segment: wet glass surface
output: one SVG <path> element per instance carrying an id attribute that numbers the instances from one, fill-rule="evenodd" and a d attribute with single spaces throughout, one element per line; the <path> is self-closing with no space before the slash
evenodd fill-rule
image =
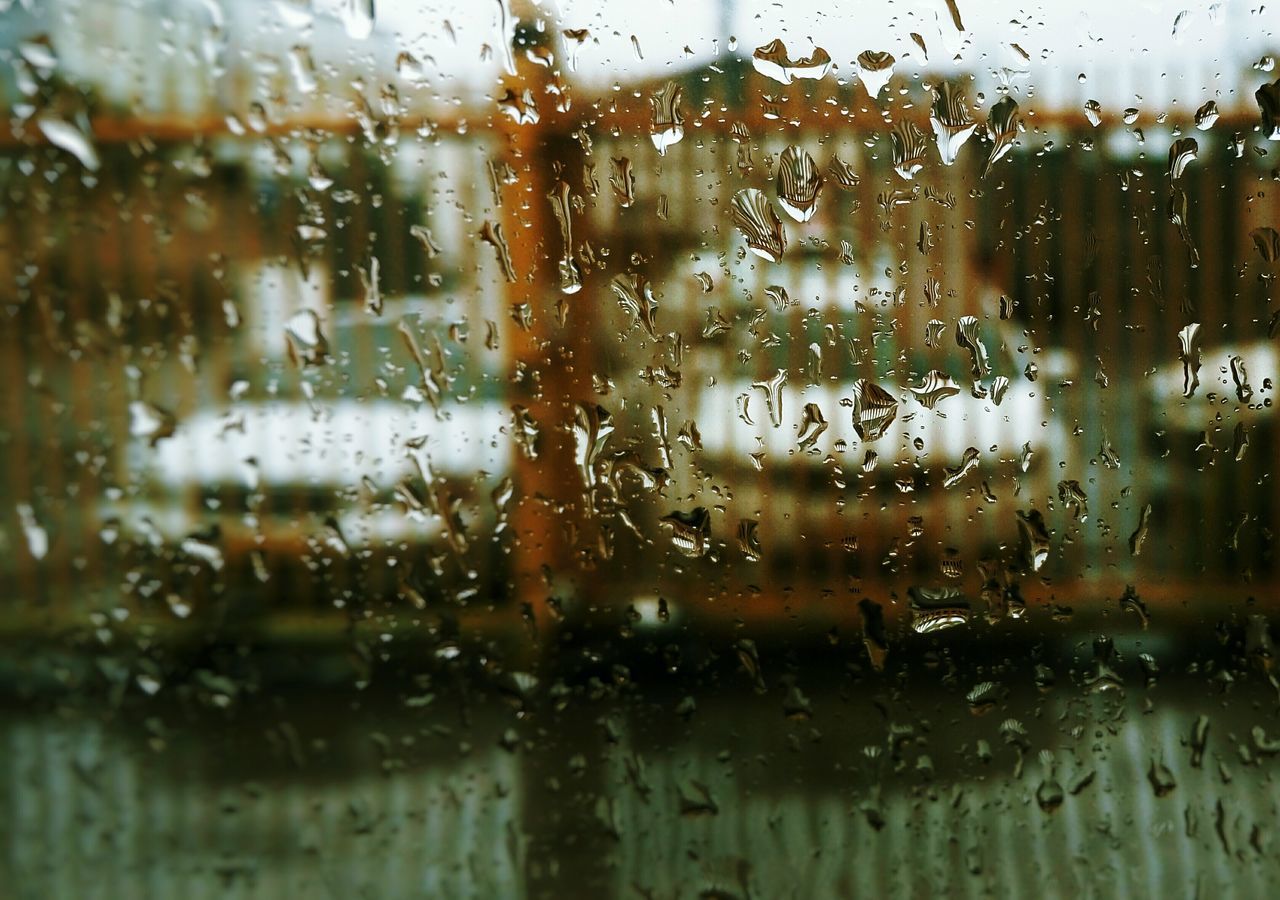
<path id="1" fill-rule="evenodd" d="M 23 898 L 219 896 L 770 898 L 885 895 L 1264 896 L 1275 879 L 1272 766 L 1280 745 L 1275 524 L 1280 140 L 1279 12 L 1234 0 L 1194 7 L 924 2 L 885 7 L 721 2 L 670 4 L 330 0 L 12 1 L 0 8 L 0 512 L 0 892 Z"/>

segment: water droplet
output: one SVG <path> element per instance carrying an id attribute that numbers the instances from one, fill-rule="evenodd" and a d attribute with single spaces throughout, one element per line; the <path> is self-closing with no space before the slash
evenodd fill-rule
<path id="1" fill-rule="evenodd" d="M 990 374 L 990 364 L 986 348 L 978 334 L 978 319 L 973 316 L 963 316 L 957 321 L 956 336 L 957 344 L 962 348 L 968 350 L 971 356 L 971 375 L 977 382 Z"/>
<path id="2" fill-rule="evenodd" d="M 837 156 L 832 156 L 827 169 L 827 174 L 838 187 L 844 190 L 854 190 L 858 185 L 860 180 L 850 164 L 845 162 Z"/>
<path id="3" fill-rule="evenodd" d="M 780 261 L 786 245 L 786 237 L 782 223 L 765 194 L 758 189 L 748 188 L 737 191 L 731 201 L 731 215 L 734 223 L 745 239 L 749 250 L 770 262 Z"/>
<path id="4" fill-rule="evenodd" d="M 887 432 L 897 415 L 898 403 L 894 397 L 878 385 L 865 379 L 859 379 L 852 384 L 853 400 L 852 424 L 860 439 L 869 442 L 877 440 Z"/>
<path id="5" fill-rule="evenodd" d="M 908 589 L 912 619 L 912 629 L 919 634 L 931 633 L 967 624 L 972 614 L 970 603 L 957 588 L 949 587 L 941 587 L 933 588 L 916 586 Z"/>
<path id="6" fill-rule="evenodd" d="M 894 169 L 900 177 L 910 180 L 923 168 L 928 145 L 926 135 L 909 119 L 903 119 L 896 124 L 891 134 L 892 153 Z"/>
<path id="7" fill-rule="evenodd" d="M 944 468 L 944 479 L 943 484 L 944 488 L 950 488 L 963 479 L 965 475 L 971 471 L 978 465 L 980 458 L 979 451 L 974 447 L 970 447 L 965 450 L 961 460 L 956 466 Z"/>
<path id="8" fill-rule="evenodd" d="M 1272 264 L 1280 259 L 1280 232 L 1268 225 L 1251 230 L 1250 235 L 1254 245 L 1264 263 Z"/>
<path id="9" fill-rule="evenodd" d="M 1101 124 L 1102 116 L 1102 112 L 1100 104 L 1095 100 L 1090 99 L 1084 105 L 1084 113 L 1090 125 L 1096 128 Z"/>
<path id="10" fill-rule="evenodd" d="M 95 173 L 100 167 L 99 157 L 91 139 L 85 129 L 56 117 L 52 114 L 44 113 L 37 118 L 37 124 L 51 144 L 73 155 L 85 169 Z"/>
<path id="11" fill-rule="evenodd" d="M 31 505 L 26 503 L 17 503 L 16 511 L 30 555 L 37 561 L 44 559 L 48 552 L 49 546 L 49 539 L 47 531 L 39 522 Z"/>
<path id="12" fill-rule="evenodd" d="M 635 203 L 635 178 L 630 159 L 626 157 L 610 158 L 610 184 L 618 204 L 627 209 Z"/>
<path id="13" fill-rule="evenodd" d="M 1042 513 L 1037 509 L 1033 508 L 1026 511 L 1016 510 L 1017 520 L 1024 563 L 1034 572 L 1038 572 L 1047 560 L 1050 547 L 1050 539 Z"/>
<path id="14" fill-rule="evenodd" d="M 1193 138 L 1185 137 L 1174 141 L 1169 150 L 1169 170 L 1168 175 L 1171 180 L 1176 180 L 1180 178 L 1188 165 L 1197 158 L 1198 150 L 1198 142 Z"/>
<path id="15" fill-rule="evenodd" d="M 314 63 L 309 48 L 304 45 L 295 45 L 289 52 L 289 66 L 295 85 L 300 93 L 308 96 L 317 90 L 317 77 Z"/>
<path id="16" fill-rule="evenodd" d="M 737 536 L 739 547 L 746 559 L 751 562 L 758 562 L 762 557 L 762 549 L 758 535 L 758 520 L 742 519 L 739 523 Z"/>
<path id="17" fill-rule="evenodd" d="M 375 0 L 345 0 L 342 12 L 342 19 L 346 33 L 352 40 L 363 40 L 369 37 L 372 33 L 375 21 Z"/>
<path id="18" fill-rule="evenodd" d="M 1020 126 L 1017 103 L 1010 97 L 1006 96 L 993 105 L 988 117 L 987 132 L 992 145 L 983 175 L 987 176 L 995 163 L 1009 153 L 1013 146 Z"/>
<path id="19" fill-rule="evenodd" d="M 1262 121 L 1262 131 L 1266 139 L 1273 141 L 1280 140 L 1280 79 L 1273 83 L 1260 86 L 1254 94 L 1260 109 Z"/>
<path id="20" fill-rule="evenodd" d="M 599 405 L 589 405 L 578 403 L 575 407 L 573 426 L 576 462 L 585 485 L 589 488 L 597 483 L 596 463 L 614 429 L 612 417 L 609 412 Z"/>
<path id="21" fill-rule="evenodd" d="M 808 222 L 816 211 L 817 198 L 823 183 L 815 162 L 808 152 L 793 144 L 784 149 L 779 158 L 776 185 L 779 202 L 785 211 L 798 222 Z"/>
<path id="22" fill-rule="evenodd" d="M 827 429 L 828 424 L 821 410 L 816 403 L 806 403 L 802 411 L 802 417 L 798 434 L 799 450 L 804 451 L 812 447 Z"/>
<path id="23" fill-rule="evenodd" d="M 487 219 L 478 234 L 481 239 L 493 247 L 505 278 L 508 283 L 516 283 L 517 277 L 509 248 L 501 224 Z"/>
<path id="24" fill-rule="evenodd" d="M 321 329 L 321 322 L 317 313 L 310 309 L 303 309 L 294 313 L 285 323 L 285 333 L 289 354 L 295 365 L 306 366 L 315 366 L 323 364 L 328 357 L 328 342 Z"/>
<path id="25" fill-rule="evenodd" d="M 1194 117 L 1194 124 L 1199 130 L 1206 131 L 1212 128 L 1219 118 L 1219 111 L 1215 101 L 1209 100 L 1196 110 Z"/>
<path id="26" fill-rule="evenodd" d="M 784 84 L 790 84 L 795 78 L 818 79 L 824 78 L 831 66 L 831 57 L 822 47 L 816 47 L 810 56 L 794 60 L 789 57 L 785 44 L 779 39 L 774 39 L 767 44 L 755 49 L 752 56 L 752 63 L 758 73 Z"/>
<path id="27" fill-rule="evenodd" d="M 173 435 L 176 428 L 176 420 L 172 413 L 152 404 L 142 401 L 134 401 L 129 404 L 130 422 L 130 436 L 146 439 L 151 447 L 155 447 L 158 442 Z"/>
<path id="28" fill-rule="evenodd" d="M 1201 324 L 1197 323 L 1191 323 L 1179 331 L 1179 358 L 1183 365 L 1183 396 L 1188 399 L 1192 397 L 1199 385 L 1198 373 L 1201 366 L 1200 335 Z"/>
<path id="29" fill-rule="evenodd" d="M 618 300 L 619 306 L 633 318 L 644 330 L 651 339 L 657 340 L 656 314 L 658 305 L 648 281 L 644 276 L 636 273 L 629 273 L 616 276 L 610 281 L 610 286 Z"/>
<path id="30" fill-rule="evenodd" d="M 668 81 L 661 91 L 651 95 L 652 113 L 650 133 L 654 145 L 660 155 L 665 155 L 667 148 L 679 142 L 684 136 L 684 119 L 680 104 L 683 89 L 673 81 Z"/>
<path id="31" fill-rule="evenodd" d="M 710 524 L 710 515 L 705 507 L 697 507 L 688 512 L 674 511 L 662 518 L 660 522 L 671 530 L 672 543 L 685 555 L 691 557 L 702 557 L 707 551 L 711 533 Z"/>
<path id="32" fill-rule="evenodd" d="M 938 403 L 961 392 L 961 388 L 949 376 L 938 370 L 932 370 L 925 377 L 921 386 L 909 388 L 911 392 L 919 403 L 927 409 L 933 410 Z"/>
<path id="33" fill-rule="evenodd" d="M 878 98 L 879 94 L 891 78 L 896 60 L 889 52 L 866 50 L 859 54 L 855 62 L 858 76 L 864 85 L 870 97 Z"/>
<path id="34" fill-rule="evenodd" d="M 1176 782 L 1172 773 L 1164 763 L 1152 759 L 1148 771 L 1148 780 L 1157 798 L 1164 798 L 1176 788 Z"/>
<path id="35" fill-rule="evenodd" d="M 753 383 L 752 387 L 763 392 L 767 409 L 772 425 L 776 428 L 781 426 L 783 415 L 782 396 L 782 388 L 786 382 L 787 374 L 786 369 L 780 369 L 769 379 Z"/>
<path id="36" fill-rule="evenodd" d="M 934 89 L 934 99 L 930 119 L 942 164 L 949 166 L 955 162 L 958 152 L 973 133 L 977 126 L 970 116 L 966 99 L 960 86 L 954 82 L 946 81 Z"/>

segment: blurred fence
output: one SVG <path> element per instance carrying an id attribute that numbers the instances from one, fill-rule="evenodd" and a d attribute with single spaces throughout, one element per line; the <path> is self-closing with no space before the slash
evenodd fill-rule
<path id="1" fill-rule="evenodd" d="M 1029 115 L 1017 149 L 983 178 L 987 145 L 975 136 L 950 168 L 932 158 L 912 183 L 894 173 L 887 127 L 862 94 L 847 86 L 796 86 L 784 95 L 736 62 L 722 75 L 682 80 L 685 138 L 660 156 L 647 138 L 649 86 L 619 93 L 608 116 L 582 104 L 533 124 L 447 125 L 403 117 L 332 135 L 274 124 L 260 135 L 205 134 L 101 143 L 102 168 L 92 175 L 49 146 L 9 146 L 1 163 L 0 281 L 4 286 L 0 355 L 9 389 L 0 400 L 4 578 L 11 609 L 110 610 L 126 598 L 161 611 L 222 604 L 256 578 L 279 603 L 346 607 L 385 593 L 398 601 L 488 605 L 505 592 L 546 600 L 547 586 L 515 590 L 509 575 L 580 561 L 638 580 L 636 594 L 690 592 L 683 568 L 650 565 L 674 552 L 657 519 L 692 504 L 711 505 L 716 562 L 690 564 L 722 589 L 845 590 L 847 581 L 938 580 L 942 561 L 960 559 L 969 585 L 980 558 L 1010 556 L 1020 540 L 1014 510 L 1042 509 L 1053 543 L 1043 575 L 1087 593 L 1148 574 L 1193 584 L 1271 577 L 1275 439 L 1269 404 L 1276 357 L 1268 340 L 1270 269 L 1254 248 L 1251 230 L 1275 220 L 1275 197 L 1255 188 L 1271 164 L 1249 111 L 1230 112 L 1204 134 L 1181 122 L 1090 125 L 1074 113 Z M 727 211 L 734 192 L 749 185 L 771 191 L 781 150 L 794 142 L 826 166 L 837 155 L 859 175 L 848 191 L 827 183 L 811 223 L 787 222 L 789 247 L 778 265 L 745 256 Z M 633 531 L 592 507 L 571 454 L 573 404 L 599 404 L 614 415 L 618 456 L 666 470 L 667 490 L 623 489 Z M 954 337 L 959 316 L 975 314 L 994 368 L 1012 383 L 1003 406 L 961 395 L 928 410 L 907 393 L 936 368 L 968 390 L 968 358 Z M 883 383 L 899 400 L 899 422 L 878 445 L 856 442 L 845 401 L 857 377 Z M 555 293 L 558 238 L 546 192 L 561 178 L 582 201 L 570 218 L 585 287 L 570 297 Z M 1201 152 L 1182 178 L 1197 266 L 1167 213 L 1168 149 L 1175 126 L 1198 137 Z M 1195 398 L 1177 395 L 1179 329 L 1201 322 L 1204 364 Z M 614 277 L 647 278 L 656 304 L 653 334 L 615 302 Z M 313 309 L 331 365 L 298 366 L 308 349 L 285 335 L 301 310 Z M 796 447 L 802 408 L 816 402 L 831 427 L 810 453 Z M 264 462 L 281 453 L 272 422 L 318 422 L 294 429 L 282 476 L 263 477 Z M 1254 405 L 1234 401 L 1227 347 L 1248 362 Z M 528 459 L 512 407 L 526 408 L 546 453 Z M 764 385 L 785 370 L 779 426 L 771 426 Z M 757 522 L 761 562 L 736 539 L 742 522 Z M 975 471 L 942 486 L 969 446 L 980 452 Z M 1088 504 L 1087 519 L 1066 503 L 1061 483 L 1076 481 Z M 1149 532 L 1138 558 L 1129 545 L 1147 503 Z M 1246 425 L 1248 451 L 1236 462 L 1235 423 Z M 997 295 L 1013 301 L 1007 321 L 991 314 Z M 931 319 L 944 324 L 937 348 L 924 344 Z M 184 463 L 234 455 L 234 467 Z M 542 505 L 543 520 L 519 519 L 520 511 Z"/>

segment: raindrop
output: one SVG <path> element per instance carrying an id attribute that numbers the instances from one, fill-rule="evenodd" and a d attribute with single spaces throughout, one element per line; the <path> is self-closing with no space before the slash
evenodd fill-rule
<path id="1" fill-rule="evenodd" d="M 1254 94 L 1260 108 L 1262 123 L 1262 130 L 1266 139 L 1273 141 L 1280 140 L 1280 79 L 1273 83 L 1260 86 Z"/>
<path id="2" fill-rule="evenodd" d="M 41 114 L 37 119 L 37 124 L 51 144 L 73 155 L 85 169 L 93 172 L 99 170 L 100 164 L 97 152 L 90 138 L 84 130 L 51 114 Z"/>
<path id="3" fill-rule="evenodd" d="M 916 633 L 925 634 L 944 630 L 968 623 L 972 615 L 971 605 L 958 589 L 951 587 L 932 588 L 915 586 L 908 589 L 912 617 L 911 626 Z"/>
<path id="4" fill-rule="evenodd" d="M 1209 100 L 1196 110 L 1194 117 L 1194 123 L 1197 129 L 1204 131 L 1210 130 L 1217 121 L 1219 117 L 1219 112 L 1215 101 Z"/>
<path id="5" fill-rule="evenodd" d="M 816 211 L 817 198 L 822 186 L 822 179 L 813 158 L 802 148 L 792 145 L 783 150 L 779 158 L 776 185 L 779 201 L 784 210 L 798 222 L 808 222 Z"/>
<path id="6" fill-rule="evenodd" d="M 16 507 L 16 511 L 30 555 L 37 561 L 42 560 L 47 554 L 49 547 L 49 539 L 47 531 L 39 522 L 31 505 L 26 503 L 18 503 Z"/>
<path id="7" fill-rule="evenodd" d="M 285 323 L 285 333 L 289 355 L 296 366 L 317 366 L 322 364 L 328 359 L 328 342 L 321 329 L 321 322 L 317 313 L 310 309 L 303 309 L 294 313 Z"/>
<path id="8" fill-rule="evenodd" d="M 734 223 L 745 239 L 748 247 L 752 252 L 770 262 L 779 261 L 785 249 L 786 238 L 782 223 L 765 194 L 758 189 L 749 188 L 738 191 L 731 200 L 731 214 Z"/>
<path id="9" fill-rule="evenodd" d="M 1201 366 L 1200 335 L 1200 323 L 1191 323 L 1178 332 L 1179 344 L 1179 358 L 1183 365 L 1183 396 L 1191 399 L 1199 385 L 1198 373 Z"/>
<path id="10" fill-rule="evenodd" d="M 887 432 L 897 415 L 898 404 L 895 398 L 881 387 L 865 379 L 859 379 L 852 385 L 853 399 L 853 425 L 860 439 L 869 442 L 877 440 Z"/>
<path id="11" fill-rule="evenodd" d="M 706 554 L 710 537 L 710 515 L 705 507 L 697 507 L 688 512 L 674 511 L 661 519 L 661 523 L 670 529 L 673 544 L 685 555 L 691 557 L 700 557 Z"/>
<path id="12" fill-rule="evenodd" d="M 1038 572 L 1047 560 L 1050 546 L 1049 536 L 1042 513 L 1037 509 L 1033 508 L 1027 511 L 1016 510 L 1016 514 L 1024 561 L 1031 571 Z"/>
<path id="13" fill-rule="evenodd" d="M 1176 180 L 1180 178 L 1188 165 L 1197 158 L 1198 150 L 1198 142 L 1193 138 L 1185 137 L 1174 141 L 1169 150 L 1169 170 L 1168 175 L 1171 180 Z"/>
<path id="14" fill-rule="evenodd" d="M 938 370 L 932 370 L 925 377 L 922 386 L 909 388 L 919 403 L 927 409 L 933 410 L 940 401 L 961 393 L 961 388 L 949 376 Z"/>
<path id="15" fill-rule="evenodd" d="M 1098 101 L 1090 99 L 1084 105 L 1084 113 L 1090 125 L 1096 128 L 1101 124 L 1102 110 Z"/>
<path id="16" fill-rule="evenodd" d="M 1020 124 L 1017 103 L 1010 97 L 1006 96 L 993 105 L 988 117 L 987 132 L 992 145 L 983 175 L 987 176 L 995 163 L 1009 153 L 1013 146 Z"/>
<path id="17" fill-rule="evenodd" d="M 910 180 L 923 168 L 925 155 L 927 151 L 927 136 L 909 119 L 903 119 L 896 125 L 891 133 L 891 139 L 894 169 L 900 177 Z"/>
<path id="18" fill-rule="evenodd" d="M 767 44 L 755 49 L 752 56 L 752 63 L 757 72 L 783 84 L 790 84 L 795 78 L 818 79 L 824 78 L 831 66 L 831 57 L 822 47 L 816 47 L 810 56 L 793 60 L 789 57 L 785 44 L 779 39 L 774 39 Z"/>
<path id="19" fill-rule="evenodd" d="M 891 78 L 896 60 L 889 52 L 865 50 L 856 57 L 855 64 L 859 78 L 863 83 L 870 97 L 878 98 L 879 94 Z"/>
<path id="20" fill-rule="evenodd" d="M 684 136 L 684 119 L 680 104 L 683 89 L 673 81 L 668 81 L 661 91 L 651 95 L 652 115 L 650 133 L 654 145 L 660 155 L 665 155 L 667 148 L 679 142 Z"/>
<path id="21" fill-rule="evenodd" d="M 354 40 L 363 40 L 369 37 L 373 31 L 375 18 L 375 0 L 344 0 L 342 19 L 347 35 Z"/>
<path id="22" fill-rule="evenodd" d="M 934 89 L 934 99 L 930 119 L 942 164 L 949 166 L 955 162 L 958 152 L 978 126 L 970 117 L 966 99 L 961 88 L 953 82 L 947 81 Z"/>

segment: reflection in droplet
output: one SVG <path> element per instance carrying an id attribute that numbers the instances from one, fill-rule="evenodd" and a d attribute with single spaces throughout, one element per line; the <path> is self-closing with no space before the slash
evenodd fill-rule
<path id="1" fill-rule="evenodd" d="M 343 24 L 348 37 L 357 40 L 363 40 L 369 37 L 373 31 L 375 19 L 375 0 L 344 0 L 342 15 Z"/>
<path id="2" fill-rule="evenodd" d="M 1215 101 L 1209 100 L 1196 110 L 1194 117 L 1194 124 L 1199 130 L 1206 131 L 1212 128 L 1219 118 L 1219 112 Z"/>
<path id="3" fill-rule="evenodd" d="M 1050 547 L 1050 539 L 1042 513 L 1037 509 L 1033 508 L 1027 511 L 1016 510 L 1016 514 L 1024 561 L 1032 572 L 1038 572 L 1047 560 Z"/>
<path id="4" fill-rule="evenodd" d="M 895 170 L 902 178 L 910 180 L 923 168 L 928 146 L 926 135 L 909 119 L 903 119 L 898 122 L 891 133 L 893 164 Z"/>
<path id="5" fill-rule="evenodd" d="M 1191 399 L 1199 385 L 1198 373 L 1201 365 L 1200 336 L 1201 325 L 1197 323 L 1191 323 L 1178 332 L 1179 346 L 1179 358 L 1183 366 L 1183 396 Z"/>
<path id="6" fill-rule="evenodd" d="M 816 210 L 817 198 L 822 186 L 822 180 L 815 162 L 808 152 L 797 146 L 787 146 L 780 156 L 776 181 L 778 199 L 784 210 L 798 222 L 808 222 Z"/>
<path id="7" fill-rule="evenodd" d="M 755 49 L 752 56 L 752 65 L 760 74 L 784 84 L 790 84 L 795 78 L 822 79 L 829 70 L 832 62 L 828 53 L 822 47 L 816 47 L 811 55 L 794 60 L 789 57 L 785 44 L 779 39 L 775 39 L 766 44 Z"/>
<path id="8" fill-rule="evenodd" d="M 494 248 L 506 281 L 510 283 L 515 283 L 517 278 L 509 247 L 507 243 L 501 223 L 486 219 L 479 233 L 479 237 Z"/>
<path id="9" fill-rule="evenodd" d="M 752 387 L 762 391 L 773 428 L 780 427 L 783 418 L 782 389 L 786 382 L 788 372 L 784 369 L 779 369 L 771 378 L 753 383 Z"/>
<path id="10" fill-rule="evenodd" d="M 911 626 L 914 631 L 921 634 L 931 633 L 966 624 L 972 616 L 971 605 L 958 588 L 942 587 L 935 588 L 916 586 L 908 589 L 912 619 Z"/>
<path id="11" fill-rule="evenodd" d="M 865 379 L 859 379 L 852 385 L 853 399 L 853 425 L 860 439 L 869 442 L 877 440 L 885 434 L 896 418 L 898 403 L 894 397 L 878 385 Z"/>
<path id="12" fill-rule="evenodd" d="M 973 316 L 963 316 L 957 321 L 956 336 L 957 345 L 969 351 L 971 358 L 971 373 L 976 382 L 990 375 L 990 364 L 986 348 L 978 334 L 978 319 Z"/>
<path id="13" fill-rule="evenodd" d="M 632 206 L 635 201 L 635 178 L 630 159 L 626 157 L 610 158 L 610 184 L 619 205 L 625 208 Z"/>
<path id="14" fill-rule="evenodd" d="M 1010 96 L 1006 96 L 992 106 L 988 117 L 987 132 L 992 145 L 983 174 L 985 178 L 995 163 L 1009 153 L 1013 146 L 1020 124 L 1017 104 Z"/>
<path id="15" fill-rule="evenodd" d="M 1168 175 L 1171 180 L 1176 180 L 1180 178 L 1188 165 L 1197 158 L 1198 150 L 1198 142 L 1193 138 L 1185 137 L 1174 141 L 1169 150 L 1169 168 Z"/>
<path id="16" fill-rule="evenodd" d="M 739 522 L 737 538 L 739 547 L 746 559 L 751 562 L 756 562 L 760 560 L 763 554 L 758 534 L 758 524 L 757 520 L 744 519 Z"/>
<path id="17" fill-rule="evenodd" d="M 980 457 L 979 452 L 976 447 L 969 447 L 964 452 L 961 460 L 956 466 L 944 468 L 944 479 L 943 484 L 944 488 L 950 488 L 959 482 L 978 465 Z"/>
<path id="18" fill-rule="evenodd" d="M 963 90 L 954 82 L 946 81 L 934 89 L 934 99 L 930 119 L 942 164 L 950 166 L 954 163 L 960 149 L 973 133 L 977 126 L 970 116 Z"/>
<path id="19" fill-rule="evenodd" d="M 859 54 L 855 62 L 859 77 L 871 98 L 878 98 L 880 92 L 892 77 L 895 58 L 887 52 L 866 50 Z"/>
<path id="20" fill-rule="evenodd" d="M 130 422 L 129 432 L 132 437 L 146 439 L 151 447 L 155 447 L 159 441 L 175 434 L 176 420 L 173 414 L 153 404 L 142 401 L 134 401 L 129 404 Z"/>
<path id="21" fill-rule="evenodd" d="M 285 333 L 289 355 L 295 365 L 306 366 L 315 366 L 323 364 L 328 356 L 328 342 L 321 329 L 321 322 L 317 313 L 310 309 L 304 309 L 294 313 L 285 323 Z"/>
<path id="22" fill-rule="evenodd" d="M 643 275 L 632 273 L 626 273 L 614 277 L 610 282 L 610 286 L 618 300 L 619 305 L 642 327 L 650 338 L 656 340 L 658 336 L 655 317 L 658 307 L 657 302 L 653 295 L 651 285 Z"/>
<path id="23" fill-rule="evenodd" d="M 919 403 L 927 409 L 934 409 L 939 402 L 949 397 L 959 394 L 962 390 L 949 376 L 938 370 L 931 370 L 925 377 L 921 386 L 909 388 Z"/>
<path id="24" fill-rule="evenodd" d="M 1280 259 L 1280 232 L 1268 225 L 1251 230 L 1250 236 L 1264 263 L 1272 264 Z"/>
<path id="25" fill-rule="evenodd" d="M 660 91 L 651 95 L 652 115 L 650 127 L 650 135 L 654 145 L 660 155 L 665 155 L 667 148 L 682 140 L 684 133 L 684 119 L 680 104 L 683 89 L 673 81 L 668 81 Z"/>
<path id="26" fill-rule="evenodd" d="M 1096 128 L 1100 125 L 1102 113 L 1100 104 L 1095 100 L 1087 100 L 1084 106 L 1084 112 L 1089 124 Z"/>
<path id="27" fill-rule="evenodd" d="M 816 403 L 808 403 L 803 407 L 801 423 L 798 434 L 799 449 L 803 451 L 811 448 L 828 428 L 828 424 L 821 410 Z"/>
<path id="28" fill-rule="evenodd" d="M 839 156 L 832 156 L 827 168 L 827 174 L 838 187 L 844 190 L 854 190 L 858 185 L 860 180 L 850 164 L 845 162 Z"/>
<path id="29" fill-rule="evenodd" d="M 688 512 L 674 511 L 661 519 L 661 523 L 670 529 L 673 544 L 684 554 L 691 557 L 700 557 L 706 554 L 710 537 L 710 515 L 705 507 L 697 507 Z"/>
<path id="30" fill-rule="evenodd" d="M 73 155 L 86 169 L 92 172 L 99 170 L 100 164 L 97 152 L 89 135 L 78 126 L 58 118 L 52 114 L 42 114 L 37 119 L 38 126 L 51 144 Z"/>
<path id="31" fill-rule="evenodd" d="M 745 239 L 748 247 L 755 254 L 771 262 L 779 261 L 786 247 L 786 238 L 782 223 L 765 194 L 758 189 L 749 188 L 738 191 L 731 200 L 731 214 L 734 223 Z"/>
<path id="32" fill-rule="evenodd" d="M 1255 98 L 1260 108 L 1262 123 L 1262 132 L 1267 140 L 1275 141 L 1280 140 L 1280 79 L 1270 84 L 1264 84 L 1255 91 Z"/>

